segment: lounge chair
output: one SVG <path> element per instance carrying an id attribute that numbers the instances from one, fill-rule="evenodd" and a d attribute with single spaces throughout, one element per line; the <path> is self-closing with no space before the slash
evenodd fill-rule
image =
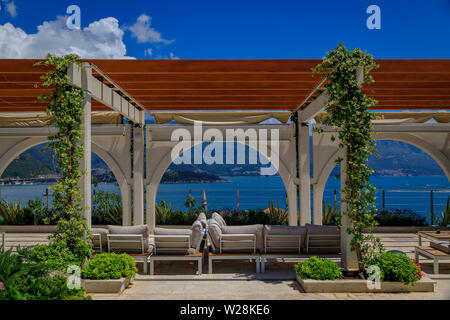
<path id="1" fill-rule="evenodd" d="M 208 222 L 207 235 L 209 244 L 212 252 L 209 252 L 208 259 L 209 273 L 213 273 L 213 260 L 254 260 L 256 265 L 256 272 L 260 273 L 260 257 L 259 253 L 263 248 L 264 244 L 263 235 L 263 225 L 231 226 L 226 226 L 226 224 L 222 217 L 217 213 L 213 213 L 212 217 Z"/>
<path id="2" fill-rule="evenodd" d="M 302 255 L 303 244 L 305 243 L 306 233 L 306 228 L 302 226 L 267 225 L 264 225 L 264 250 L 261 254 L 261 271 L 265 273 L 265 263 L 267 259 L 275 259 L 279 258 L 283 259 L 288 258 L 300 258 Z"/>
<path id="3" fill-rule="evenodd" d="M 206 216 L 203 214 L 194 222 L 190 229 L 160 228 L 155 228 L 154 233 L 154 242 L 153 251 L 150 260 L 150 274 L 154 275 L 154 261 L 196 261 L 198 265 L 198 274 L 202 275 L 203 253 L 199 251 L 204 234 L 204 229 L 203 224 L 205 224 Z"/>
<path id="4" fill-rule="evenodd" d="M 149 230 L 147 225 L 129 226 L 118 226 L 108 225 L 107 245 L 108 252 L 121 252 L 126 253 L 133 257 L 136 262 L 143 262 L 143 271 L 146 275 L 148 260 L 153 250 L 153 246 L 149 241 Z"/>

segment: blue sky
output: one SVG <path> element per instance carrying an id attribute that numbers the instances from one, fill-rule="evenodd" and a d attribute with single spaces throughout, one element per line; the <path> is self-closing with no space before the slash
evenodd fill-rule
<path id="1" fill-rule="evenodd" d="M 316 1 L 286 1 L 244 0 L 146 1 L 129 0 L 125 1 L 75 1 L 50 1 L 0 0 L 4 2 L 0 15 L 0 47 L 10 45 L 13 32 L 9 29 L 1 30 L 9 22 L 17 32 L 19 28 L 25 33 L 23 42 L 30 41 L 29 48 L 36 46 L 31 36 L 37 32 L 37 27 L 47 21 L 55 21 L 56 17 L 65 15 L 67 6 L 75 4 L 81 8 L 81 29 L 86 28 L 91 23 L 109 17 L 117 19 L 119 28 L 123 31 L 123 38 L 118 34 L 126 48 L 126 56 L 144 59 L 161 58 L 204 59 L 321 58 L 340 41 L 350 48 L 359 47 L 373 54 L 375 58 L 450 58 L 450 0 L 369 1 L 361 0 L 335 1 L 328 0 Z M 134 25 L 143 13 L 150 19 L 148 27 L 161 35 L 161 41 L 148 41 L 140 42 L 127 27 Z M 369 30 L 366 26 L 366 19 L 370 16 L 366 12 L 368 5 L 378 5 L 381 9 L 381 30 Z M 16 10 L 14 18 L 5 8 L 7 2 L 14 2 Z M 0 48 L 0 58 L 18 55 L 14 51 L 5 53 Z M 56 44 L 60 41 L 58 34 L 52 39 Z M 21 41 L 16 50 L 21 51 Z M 119 50 L 115 46 L 110 50 Z M 36 49 L 36 56 L 41 52 Z"/>

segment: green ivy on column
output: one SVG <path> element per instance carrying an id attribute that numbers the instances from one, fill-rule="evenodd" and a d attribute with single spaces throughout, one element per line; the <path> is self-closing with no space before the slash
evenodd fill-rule
<path id="1" fill-rule="evenodd" d="M 61 57 L 48 54 L 46 60 L 38 62 L 37 65 L 51 66 L 51 70 L 41 77 L 43 87 L 52 89 L 51 95 L 40 95 L 40 101 L 47 101 L 47 112 L 52 118 L 52 122 L 58 130 L 56 134 L 49 138 L 50 142 L 49 146 L 55 152 L 62 175 L 55 185 L 51 187 L 54 194 L 53 207 L 58 219 L 57 230 L 50 238 L 50 245 L 60 248 L 67 248 L 81 261 L 85 261 L 92 254 L 92 244 L 91 235 L 87 227 L 86 220 L 83 215 L 82 198 L 80 191 L 79 182 L 82 174 L 80 166 L 83 155 L 82 133 L 83 103 L 85 94 L 84 90 L 70 86 L 67 71 L 72 63 L 80 64 L 78 55 L 72 54 Z"/>
<path id="2" fill-rule="evenodd" d="M 351 222 L 351 226 L 345 231 L 352 236 L 351 249 L 356 251 L 361 271 L 364 270 L 366 262 L 384 250 L 379 240 L 368 232 L 377 225 L 375 218 L 377 210 L 375 205 L 376 188 L 368 181 L 373 171 L 367 164 L 368 157 L 375 152 L 375 141 L 372 135 L 373 131 L 372 121 L 376 115 L 368 109 L 378 102 L 366 96 L 361 89 L 361 85 L 357 80 L 357 70 L 363 70 L 363 83 L 369 84 L 373 82 L 373 78 L 369 73 L 373 69 L 378 67 L 371 55 L 358 49 L 349 51 L 339 42 L 338 47 L 328 53 L 321 63 L 313 69 L 313 73 L 324 72 L 323 77 L 327 78 L 327 94 L 330 102 L 326 107 L 327 115 L 324 124 L 338 129 L 339 148 L 346 150 L 346 168 L 347 180 L 343 190 L 342 201 L 348 205 L 345 213 Z M 341 163 L 343 159 L 339 158 L 336 163 Z M 337 138 L 332 135 L 332 142 Z"/>

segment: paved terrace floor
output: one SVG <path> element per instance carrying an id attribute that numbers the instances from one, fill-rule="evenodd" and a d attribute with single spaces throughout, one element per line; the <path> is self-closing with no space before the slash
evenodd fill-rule
<path id="1" fill-rule="evenodd" d="M 420 259 L 425 275 L 437 281 L 436 292 L 432 293 L 369 294 L 325 293 L 312 294 L 303 292 L 301 288 L 294 279 L 295 275 L 293 268 L 295 261 L 275 262 L 266 263 L 266 274 L 254 274 L 254 263 L 235 261 L 214 262 L 214 274 L 195 275 L 196 269 L 196 263 L 180 262 L 155 262 L 155 276 L 138 274 L 132 285 L 121 294 L 92 294 L 94 299 L 110 299 L 125 300 L 129 299 L 162 300 L 170 299 L 203 300 L 226 299 L 250 300 L 283 299 L 295 300 L 328 299 L 355 299 L 372 300 L 397 299 L 450 300 L 450 262 L 440 262 L 440 274 L 432 274 L 432 260 Z M 380 237 L 387 250 L 397 249 L 406 252 L 408 256 L 413 257 L 414 246 L 418 244 L 418 238 L 416 234 L 408 233 L 385 233 L 375 235 Z M 48 234 L 40 233 L 7 233 L 6 247 L 25 246 L 47 243 Z M 204 273 L 208 271 L 206 262 L 203 266 Z M 429 244 L 424 240 L 424 245 Z"/>

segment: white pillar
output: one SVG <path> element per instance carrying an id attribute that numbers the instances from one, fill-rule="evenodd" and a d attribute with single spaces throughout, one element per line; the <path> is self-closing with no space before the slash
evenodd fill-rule
<path id="1" fill-rule="evenodd" d="M 323 196 L 325 185 L 319 183 L 315 183 L 314 185 L 313 183 L 313 223 L 317 225 L 322 225 L 322 208 Z"/>
<path id="2" fill-rule="evenodd" d="M 307 123 L 303 123 L 299 122 L 298 132 L 299 146 L 299 180 L 300 188 L 299 192 L 300 196 L 300 225 L 304 225 L 307 223 L 311 223 L 311 210 L 310 187 L 310 144 L 309 127 Z M 298 118 L 300 122 L 301 116 L 301 112 L 298 112 Z"/>
<path id="3" fill-rule="evenodd" d="M 131 185 L 129 185 L 125 178 L 119 185 L 122 197 L 122 225 L 125 226 L 130 226 L 131 224 Z"/>
<path id="4" fill-rule="evenodd" d="M 345 187 L 346 182 L 348 178 L 346 172 L 347 150 L 348 149 L 344 148 L 340 170 L 341 188 L 341 227 L 340 231 L 341 237 L 341 267 L 346 271 L 359 271 L 359 266 L 357 256 L 355 250 L 351 250 L 351 243 L 353 236 L 347 233 L 347 229 L 353 227 L 351 221 L 346 214 L 347 210 L 347 204 L 344 200 L 347 195 L 343 191 Z M 362 68 L 358 68 L 356 72 L 356 79 L 359 85 L 361 85 L 363 81 L 363 77 L 364 73 Z"/>
<path id="5" fill-rule="evenodd" d="M 297 186 L 295 182 L 297 176 L 296 171 L 296 161 L 297 163 L 295 147 L 296 145 L 295 134 L 294 136 L 295 131 L 295 127 L 293 127 L 290 143 L 289 150 L 289 160 L 288 167 L 290 171 L 289 180 L 286 188 L 288 204 L 288 224 L 292 226 L 298 226 L 298 210 L 297 201 L 298 197 L 297 190 Z"/>
<path id="6" fill-rule="evenodd" d="M 341 169 L 340 173 L 341 185 L 341 227 L 340 231 L 341 237 L 341 267 L 346 271 L 355 271 L 359 270 L 358 259 L 357 261 L 356 251 L 351 251 L 351 244 L 352 236 L 347 233 L 347 229 L 352 226 L 351 221 L 346 214 L 347 208 L 347 204 L 343 200 L 346 196 L 344 192 L 345 184 L 347 180 L 346 167 L 346 150 L 344 150 L 344 154 L 343 159 L 341 163 Z"/>
<path id="7" fill-rule="evenodd" d="M 143 129 L 139 127 L 135 127 L 134 130 L 133 169 L 133 225 L 140 225 L 144 224 L 144 136 Z"/>
<path id="8" fill-rule="evenodd" d="M 149 227 L 150 233 L 153 233 L 156 225 L 156 214 L 155 210 L 156 202 L 156 193 L 157 189 L 156 186 L 147 185 L 147 189 L 146 195 L 147 215 L 146 219 L 148 227 Z"/>
<path id="9" fill-rule="evenodd" d="M 82 199 L 83 214 L 86 219 L 87 226 L 91 229 L 91 206 L 92 208 L 91 199 L 91 95 L 85 92 L 85 98 L 83 104 L 82 133 L 81 143 L 83 144 L 84 156 L 82 160 L 81 158 L 80 168 L 82 172 L 79 183 L 80 187 L 80 192 Z M 88 90 L 89 86 L 89 81 L 92 76 L 92 70 L 87 62 L 82 64 L 82 81 L 81 85 L 84 90 Z"/>

